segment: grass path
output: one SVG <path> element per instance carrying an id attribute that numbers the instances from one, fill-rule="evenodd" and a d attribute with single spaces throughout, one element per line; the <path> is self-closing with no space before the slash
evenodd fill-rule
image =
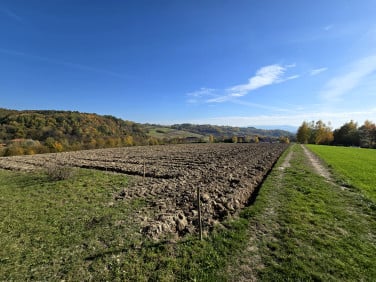
<path id="1" fill-rule="evenodd" d="M 342 182 L 342 185 L 349 186 L 361 190 L 363 194 L 376 204 L 376 179 L 375 175 L 376 167 L 376 150 L 359 148 L 347 147 L 319 146 L 321 145 L 307 145 L 307 147 L 325 161 L 334 172 L 337 182 Z"/>
<path id="2" fill-rule="evenodd" d="M 299 281 L 376 281 L 376 224 L 375 207 L 370 203 L 364 202 L 362 197 L 357 190 L 348 189 L 344 190 L 339 186 L 327 180 L 322 173 L 318 174 L 320 170 L 326 174 L 327 170 L 316 159 L 314 163 L 302 145 L 292 145 L 263 184 L 255 204 L 244 211 L 242 216 L 248 218 L 250 223 L 248 232 L 249 240 L 247 245 L 228 268 L 232 281 L 284 281 L 288 280 Z"/>

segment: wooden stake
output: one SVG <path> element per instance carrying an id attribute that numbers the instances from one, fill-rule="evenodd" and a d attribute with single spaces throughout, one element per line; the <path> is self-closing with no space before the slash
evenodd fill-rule
<path id="1" fill-rule="evenodd" d="M 202 227 L 201 212 L 201 208 L 200 191 L 200 186 L 197 186 L 197 199 L 198 213 L 199 229 L 199 239 L 202 240 Z"/>
<path id="2" fill-rule="evenodd" d="M 145 183 L 146 172 L 146 168 L 145 159 L 144 157 L 143 164 L 143 182 Z"/>

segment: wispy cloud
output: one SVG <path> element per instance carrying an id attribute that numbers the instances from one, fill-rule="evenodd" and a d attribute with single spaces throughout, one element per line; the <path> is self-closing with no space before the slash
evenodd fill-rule
<path id="1" fill-rule="evenodd" d="M 260 68 L 256 73 L 257 74 L 249 79 L 248 83 L 244 84 L 237 85 L 230 88 L 227 90 L 231 93 L 228 96 L 239 97 L 243 96 L 256 89 L 269 85 L 277 83 L 282 81 L 282 77 L 286 69 L 287 68 L 276 64 L 275 65 L 271 65 Z"/>
<path id="2" fill-rule="evenodd" d="M 255 90 L 266 86 L 283 82 L 289 80 L 295 79 L 299 77 L 299 75 L 292 75 L 287 77 L 285 76 L 287 69 L 295 67 L 295 64 L 283 66 L 277 64 L 265 66 L 259 69 L 254 76 L 250 77 L 247 83 L 243 84 L 236 85 L 225 89 L 219 90 L 203 88 L 194 92 L 188 93 L 187 96 L 191 97 L 195 97 L 195 99 L 190 98 L 188 101 L 193 101 L 197 102 L 197 98 L 201 98 L 205 97 L 207 98 L 202 100 L 207 103 L 220 103 L 228 101 L 232 101 L 241 97 L 245 96 L 251 92 Z"/>
<path id="3" fill-rule="evenodd" d="M 325 31 L 328 31 L 334 28 L 334 25 L 331 24 L 326 26 L 323 28 Z"/>
<path id="4" fill-rule="evenodd" d="M 290 110 L 284 108 L 267 105 L 256 103 L 245 101 L 238 99 L 231 101 L 235 104 L 246 106 L 253 108 L 257 108 L 266 110 L 276 112 L 290 112 Z"/>
<path id="5" fill-rule="evenodd" d="M 197 97 L 201 97 L 205 96 L 212 95 L 212 94 L 215 90 L 216 89 L 207 88 L 203 87 L 198 90 L 193 92 L 187 93 L 188 96 Z"/>
<path id="6" fill-rule="evenodd" d="M 111 71 L 104 69 L 75 63 L 71 62 L 58 60 L 46 57 L 35 55 L 33 55 L 19 51 L 11 50 L 0 48 L 0 53 L 6 54 L 9 55 L 22 57 L 26 58 L 45 62 L 68 67 L 72 68 L 86 71 L 99 73 L 107 75 L 116 77 L 125 78 L 130 77 L 127 75 Z"/>
<path id="7" fill-rule="evenodd" d="M 10 18 L 17 21 L 22 22 L 23 20 L 23 18 L 22 18 L 18 15 L 9 9 L 4 7 L 0 7 L 0 12 L 1 12 L 6 15 Z"/>
<path id="8" fill-rule="evenodd" d="M 214 89 L 202 87 L 202 88 L 193 92 L 190 92 L 186 94 L 189 97 L 188 102 L 191 103 L 196 103 L 201 99 L 204 97 L 212 97 L 216 95 L 214 94 L 216 90 Z"/>
<path id="9" fill-rule="evenodd" d="M 311 76 L 315 76 L 319 74 L 328 70 L 328 68 L 326 67 L 321 67 L 323 68 L 313 69 L 311 70 L 310 73 Z"/>
<path id="10" fill-rule="evenodd" d="M 346 94 L 361 84 L 362 81 L 368 76 L 376 71 L 376 55 L 372 55 L 361 59 L 352 64 L 349 68 L 347 72 L 333 78 L 327 82 L 320 94 L 320 95 L 324 100 L 333 101 L 340 99 L 340 97 Z"/>

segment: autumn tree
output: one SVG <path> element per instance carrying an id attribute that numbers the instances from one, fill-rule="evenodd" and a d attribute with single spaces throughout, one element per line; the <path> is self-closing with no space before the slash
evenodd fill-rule
<path id="1" fill-rule="evenodd" d="M 315 138 L 314 142 L 315 144 L 330 145 L 333 140 L 333 133 L 330 127 L 320 120 L 316 122 L 314 130 L 315 135 L 314 133 Z"/>
<path id="2" fill-rule="evenodd" d="M 157 138 L 153 137 L 149 137 L 148 140 L 148 145 L 159 145 L 159 142 Z"/>
<path id="3" fill-rule="evenodd" d="M 331 129 L 330 125 L 331 124 L 327 125 L 322 121 L 320 120 L 316 122 L 312 121 L 309 123 L 305 121 L 302 124 L 298 129 L 296 137 L 298 142 L 304 144 L 323 144 L 328 145 L 332 143 L 333 139 L 333 133 Z"/>
<path id="4" fill-rule="evenodd" d="M 125 138 L 125 143 L 127 146 L 131 146 L 134 145 L 134 141 L 132 136 L 131 135 L 127 135 Z"/>
<path id="5" fill-rule="evenodd" d="M 308 143 L 311 132 L 311 128 L 310 128 L 308 123 L 305 120 L 299 128 L 298 127 L 297 136 L 297 140 L 299 143 L 306 144 Z"/>
<path id="6" fill-rule="evenodd" d="M 281 136 L 279 139 L 280 144 L 281 143 L 288 144 L 290 143 L 290 139 L 289 138 L 285 136 Z"/>
<path id="7" fill-rule="evenodd" d="M 360 144 L 362 147 L 369 148 L 376 148 L 376 124 L 368 120 L 366 120 L 363 125 L 359 128 L 359 134 Z"/>
<path id="8" fill-rule="evenodd" d="M 23 155 L 25 152 L 22 146 L 16 143 L 14 144 L 12 144 L 5 148 L 4 152 L 4 156 L 12 156 Z"/>

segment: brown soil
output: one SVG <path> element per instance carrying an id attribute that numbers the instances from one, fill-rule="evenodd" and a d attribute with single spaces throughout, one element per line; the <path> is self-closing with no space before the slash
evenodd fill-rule
<path id="1" fill-rule="evenodd" d="M 33 170 L 53 164 L 111 171 L 132 175 L 131 185 L 124 188 L 119 187 L 119 192 L 114 195 L 114 200 L 121 201 L 129 201 L 140 199 L 146 202 L 146 206 L 138 211 L 138 219 L 142 227 L 141 232 L 152 238 L 158 239 L 164 237 L 176 238 L 185 234 L 197 232 L 198 222 L 196 196 L 197 187 L 201 189 L 201 195 L 203 226 L 205 232 L 210 231 L 214 226 L 235 213 L 247 204 L 253 193 L 287 146 L 282 144 L 259 143 L 261 144 L 196 144 L 105 149 L 16 157 L 8 157 L 0 158 L 0 168 L 16 170 Z"/>

